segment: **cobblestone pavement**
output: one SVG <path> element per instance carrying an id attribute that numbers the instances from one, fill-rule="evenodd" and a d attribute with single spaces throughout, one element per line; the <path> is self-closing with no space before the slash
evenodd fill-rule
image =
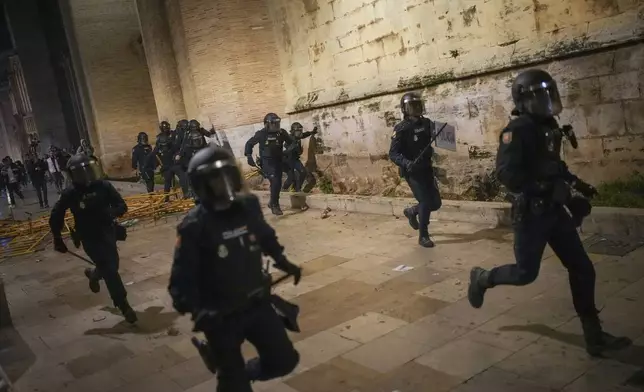
<path id="1" fill-rule="evenodd" d="M 606 330 L 636 338 L 636 345 L 612 358 L 592 359 L 583 350 L 579 322 L 572 309 L 566 274 L 555 256 L 548 249 L 538 282 L 522 288 L 499 287 L 489 292 L 482 310 L 471 309 L 465 298 L 468 270 L 474 265 L 492 266 L 513 260 L 510 232 L 462 223 L 432 222 L 436 249 L 420 249 L 405 219 L 377 215 L 337 214 L 321 220 L 320 210 L 266 218 L 275 226 L 291 260 L 303 264 L 306 274 L 299 286 L 283 285 L 277 290 L 301 306 L 301 334 L 292 335 L 302 359 L 295 373 L 283 379 L 254 385 L 255 390 L 277 392 L 442 392 L 520 392 L 634 392 L 643 390 L 644 342 L 644 247 L 622 257 L 592 255 L 598 273 L 598 302 Z M 15 379 L 17 391 L 72 392 L 139 392 L 214 391 L 216 383 L 190 344 L 190 321 L 174 313 L 166 290 L 177 218 L 169 218 L 166 222 L 136 226 L 120 249 L 122 273 L 140 321 L 137 327 L 127 326 L 115 312 L 103 288 L 100 294 L 91 294 L 82 271 L 85 265 L 71 256 L 54 254 L 51 250 L 0 264 L 16 329 L 0 333 L 0 362 Z M 252 347 L 243 347 L 247 356 L 253 355 Z"/>

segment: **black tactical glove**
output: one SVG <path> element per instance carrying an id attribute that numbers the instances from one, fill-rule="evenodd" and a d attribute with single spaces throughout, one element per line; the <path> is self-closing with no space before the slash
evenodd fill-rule
<path id="1" fill-rule="evenodd" d="M 283 255 L 280 260 L 276 260 L 274 267 L 294 277 L 294 285 L 298 285 L 301 278 L 302 273 L 302 269 L 296 265 L 287 260 Z"/>
<path id="2" fill-rule="evenodd" d="M 256 167 L 256 164 L 252 156 L 251 155 L 247 155 L 247 161 L 248 165 L 252 167 Z"/>
<path id="3" fill-rule="evenodd" d="M 583 181 L 579 180 L 578 180 L 573 183 L 573 188 L 580 192 L 582 195 L 588 198 L 593 198 L 593 197 L 598 195 L 598 192 L 595 187 Z"/>
<path id="4" fill-rule="evenodd" d="M 318 133 L 318 128 L 316 125 L 312 131 L 313 136 L 314 135 Z"/>
<path id="5" fill-rule="evenodd" d="M 66 245 L 61 237 L 56 236 L 53 240 L 54 246 L 54 250 L 61 253 L 67 253 L 68 249 Z"/>

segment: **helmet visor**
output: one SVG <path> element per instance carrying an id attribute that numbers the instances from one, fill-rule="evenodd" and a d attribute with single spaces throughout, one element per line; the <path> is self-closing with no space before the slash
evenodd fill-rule
<path id="1" fill-rule="evenodd" d="M 204 165 L 198 168 L 193 181 L 193 186 L 199 198 L 203 202 L 208 203 L 218 210 L 229 208 L 243 188 L 243 183 L 240 171 L 235 163 L 227 160 L 220 160 L 208 165 Z"/>
<path id="2" fill-rule="evenodd" d="M 148 144 L 149 139 L 147 134 L 143 134 L 139 135 L 139 140 L 138 140 L 140 144 Z"/>
<path id="3" fill-rule="evenodd" d="M 523 106 L 528 113 L 541 116 L 548 117 L 554 116 L 560 114 L 562 110 L 562 105 L 556 82 L 550 81 L 529 86 L 522 94 Z"/>
<path id="4" fill-rule="evenodd" d="M 419 117 L 425 114 L 425 110 L 424 101 L 417 99 L 411 99 L 403 102 L 403 106 L 402 109 L 403 113 L 409 116 L 415 117 Z"/>
<path id="5" fill-rule="evenodd" d="M 269 132 L 276 132 L 280 131 L 281 127 L 281 120 L 279 119 L 271 119 L 266 122 L 266 127 Z"/>
<path id="6" fill-rule="evenodd" d="M 86 185 L 103 177 L 102 176 L 100 165 L 94 160 L 91 160 L 87 162 L 83 162 L 77 165 L 73 165 L 68 169 L 71 180 L 74 185 Z"/>

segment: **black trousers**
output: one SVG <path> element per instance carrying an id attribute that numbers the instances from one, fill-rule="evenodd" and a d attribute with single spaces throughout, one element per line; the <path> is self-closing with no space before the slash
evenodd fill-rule
<path id="1" fill-rule="evenodd" d="M 413 194 L 418 203 L 410 208 L 413 214 L 418 215 L 419 227 L 419 233 L 422 237 L 428 235 L 428 229 L 431 212 L 437 210 L 441 207 L 442 203 L 439 192 L 436 186 L 432 171 L 428 173 L 407 175 L 405 178 L 408 183 Z"/>
<path id="2" fill-rule="evenodd" d="M 146 189 L 148 193 L 154 192 L 154 170 L 146 170 L 141 172 L 141 180 L 142 178 L 146 185 Z"/>
<path id="3" fill-rule="evenodd" d="M 15 200 L 14 193 L 22 200 L 24 200 L 24 196 L 20 188 L 20 184 L 18 182 L 14 182 L 12 183 L 7 183 L 6 188 L 9 195 L 10 203 L 12 205 L 16 205 Z"/>
<path id="4" fill-rule="evenodd" d="M 37 195 L 38 200 L 41 207 L 44 205 L 48 205 L 47 185 L 45 180 L 44 179 L 40 181 L 34 181 L 32 178 L 32 183 Z"/>
<path id="5" fill-rule="evenodd" d="M 262 170 L 268 178 L 270 185 L 270 199 L 269 204 L 272 206 L 279 206 L 279 201 L 280 193 L 282 186 L 282 160 L 276 160 L 263 158 L 262 161 Z"/>
<path id="6" fill-rule="evenodd" d="M 115 307 L 120 307 L 126 302 L 127 294 L 126 290 L 119 273 L 119 257 L 116 240 L 113 230 L 109 230 L 105 235 L 82 239 L 82 244 L 85 252 L 96 265 L 96 267 L 93 272 L 93 277 L 104 281 Z"/>
<path id="7" fill-rule="evenodd" d="M 516 263 L 502 266 L 492 269 L 489 280 L 490 286 L 503 285 L 523 286 L 534 282 L 538 276 L 545 245 L 549 244 L 568 272 L 569 282 L 575 309 L 579 316 L 591 316 L 596 315 L 595 294 L 595 283 L 596 277 L 594 267 L 584 248 L 573 221 L 562 207 L 547 212 L 540 216 L 536 216 L 528 214 L 521 223 L 514 226 L 514 250 Z"/>
<path id="8" fill-rule="evenodd" d="M 217 392 L 252 392 L 250 381 L 265 381 L 286 375 L 293 371 L 299 362 L 299 354 L 295 349 L 286 332 L 282 321 L 271 306 L 270 301 L 266 300 L 255 305 L 242 313 L 228 316 L 211 328 L 205 333 L 208 343 L 213 363 L 217 364 L 217 375 L 218 379 Z M 252 359 L 246 364 L 242 355 L 241 346 L 246 339 L 256 348 L 259 358 Z"/>
<path id="9" fill-rule="evenodd" d="M 164 192 L 168 193 L 172 187 L 172 183 L 175 175 L 178 177 L 180 186 L 182 190 L 184 197 L 189 197 L 189 187 L 187 175 L 179 163 L 174 165 L 170 166 L 163 171 L 164 181 Z"/>

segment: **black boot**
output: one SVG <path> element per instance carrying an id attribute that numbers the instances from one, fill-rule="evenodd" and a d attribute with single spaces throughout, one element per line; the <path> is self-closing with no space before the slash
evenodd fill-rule
<path id="1" fill-rule="evenodd" d="M 283 215 L 283 213 L 279 205 L 280 204 L 275 204 L 277 205 L 273 205 L 270 207 L 273 215 L 277 215 L 278 216 Z"/>
<path id="2" fill-rule="evenodd" d="M 432 248 L 436 245 L 434 243 L 429 236 L 429 234 L 421 234 L 418 242 L 420 246 L 427 248 Z"/>
<path id="3" fill-rule="evenodd" d="M 84 271 L 85 276 L 88 278 L 89 282 L 89 286 L 90 290 L 94 293 L 99 293 L 100 291 L 100 279 L 97 278 L 95 273 L 93 269 L 91 268 L 86 268 Z"/>
<path id="4" fill-rule="evenodd" d="M 409 220 L 409 224 L 414 230 L 418 230 L 419 228 L 419 223 L 417 219 L 417 215 L 412 212 L 414 211 L 410 208 L 406 208 L 403 212 L 405 217 Z"/>
<path id="5" fill-rule="evenodd" d="M 632 341 L 627 337 L 617 337 L 603 331 L 599 318 L 596 316 L 592 316 L 588 317 L 580 317 L 585 340 L 587 353 L 594 357 L 600 357 L 604 351 L 615 351 L 623 349 L 631 345 Z"/>
<path id="6" fill-rule="evenodd" d="M 468 299 L 472 307 L 479 309 L 483 304 L 484 300 L 484 296 L 487 289 L 492 287 L 489 282 L 490 272 L 482 268 L 478 267 L 473 267 L 470 273 L 470 281 L 468 289 Z"/>
<path id="7" fill-rule="evenodd" d="M 137 314 L 127 301 L 125 301 L 122 305 L 118 306 L 119 309 L 122 313 L 126 321 L 131 324 L 135 324 L 138 320 Z"/>
<path id="8" fill-rule="evenodd" d="M 212 356 L 208 345 L 206 341 L 203 341 L 193 336 L 191 339 L 192 344 L 196 347 L 204 363 L 208 369 L 211 373 L 215 374 L 217 373 L 217 369 L 215 364 L 212 360 Z"/>

